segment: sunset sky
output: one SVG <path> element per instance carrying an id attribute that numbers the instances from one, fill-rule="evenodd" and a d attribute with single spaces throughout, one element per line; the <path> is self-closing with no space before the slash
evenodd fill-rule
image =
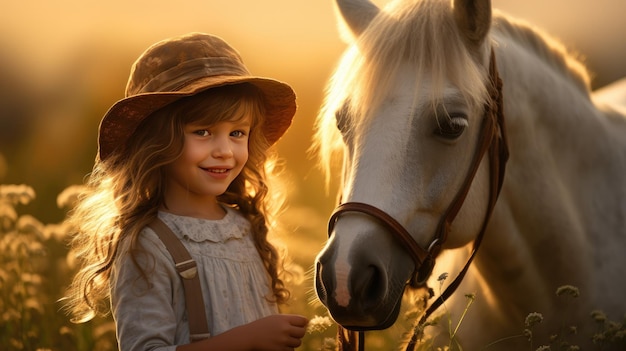
<path id="1" fill-rule="evenodd" d="M 307 74 L 320 66 L 327 67 L 329 61 L 334 61 L 343 48 L 336 31 L 332 0 L 198 0 L 177 2 L 161 1 L 124 1 L 120 0 L 98 1 L 61 0 L 55 1 L 25 0 L 5 0 L 0 15 L 0 43 L 11 48 L 12 54 L 24 56 L 26 63 L 32 63 L 33 73 L 52 70 L 76 50 L 96 42 L 120 41 L 117 45 L 134 48 L 138 53 L 147 45 L 162 38 L 190 31 L 205 31 L 224 36 L 248 58 L 249 63 L 261 67 L 278 67 L 281 71 L 298 70 L 308 67 Z M 493 0 L 493 6 L 541 26 L 565 41 L 579 48 L 597 64 L 624 63 L 625 45 L 623 39 L 626 28 L 622 17 L 626 9 L 626 3 L 621 0 L 525 0 Z M 385 5 L 389 0 L 373 0 L 378 5 Z M 626 75 L 626 68 L 622 68 L 621 74 Z M 606 63 L 595 57 L 606 58 Z M 319 73 L 328 73 L 327 68 Z"/>

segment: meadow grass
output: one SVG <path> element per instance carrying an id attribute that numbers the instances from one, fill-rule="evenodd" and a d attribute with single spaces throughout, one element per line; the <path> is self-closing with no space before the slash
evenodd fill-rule
<path id="1" fill-rule="evenodd" d="M 61 305 L 58 301 L 63 295 L 71 277 L 75 271 L 72 260 L 68 259 L 68 231 L 63 224 L 44 224 L 31 215 L 19 213 L 20 207 L 27 205 L 35 199 L 35 191 L 27 185 L 0 185 L 0 287 L 0 345 L 2 350 L 84 350 L 105 351 L 116 350 L 114 324 L 110 317 L 96 319 L 86 324 L 71 324 L 67 316 L 61 310 Z M 60 206 L 67 206 L 71 201 L 63 198 L 70 195 L 66 191 L 58 197 Z"/>
<path id="2" fill-rule="evenodd" d="M 539 312 L 531 312 L 525 317 L 524 325 L 520 325 L 520 333 L 502 338 L 483 346 L 480 350 L 490 351 L 495 350 L 506 350 L 505 342 L 511 339 L 527 339 L 529 351 L 578 351 L 582 349 L 571 339 L 578 334 L 580 323 L 594 323 L 597 331 L 592 335 L 586 335 L 582 337 L 593 340 L 594 350 L 626 350 L 626 315 L 619 321 L 610 321 L 604 312 L 597 310 L 590 312 L 588 321 L 562 321 L 562 327 L 558 330 L 550 330 L 548 340 L 537 340 L 534 332 L 537 328 L 541 328 L 545 317 Z M 416 351 L 463 351 L 462 341 L 457 339 L 457 333 L 463 326 L 464 317 L 477 297 L 473 294 L 466 294 L 466 305 L 459 319 L 455 323 L 454 316 L 447 312 L 445 304 L 443 304 L 444 314 L 427 321 L 422 325 L 416 325 L 413 330 L 420 339 Z M 432 338 L 425 332 L 426 328 L 439 325 L 443 323 L 447 324 L 443 329 L 447 331 L 447 345 L 435 345 Z M 580 296 L 579 288 L 571 285 L 565 285 L 557 288 L 554 294 L 563 299 L 570 299 L 569 304 L 575 304 L 575 299 Z M 423 301 L 417 301 L 415 310 L 421 311 L 425 308 Z M 445 274 L 439 277 L 441 291 L 442 281 L 447 278 Z"/>

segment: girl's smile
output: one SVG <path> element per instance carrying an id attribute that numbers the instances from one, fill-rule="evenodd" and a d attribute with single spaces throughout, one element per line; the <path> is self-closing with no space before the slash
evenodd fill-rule
<path id="1" fill-rule="evenodd" d="M 209 175 L 218 179 L 223 179 L 228 177 L 232 169 L 228 168 L 217 168 L 213 167 L 209 168 L 200 168 L 204 170 L 204 171 L 208 173 Z"/>

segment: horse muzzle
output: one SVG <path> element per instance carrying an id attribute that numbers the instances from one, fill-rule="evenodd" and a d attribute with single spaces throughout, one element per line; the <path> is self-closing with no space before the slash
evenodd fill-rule
<path id="1" fill-rule="evenodd" d="M 365 251 L 361 250 L 352 255 L 348 270 L 346 264 L 338 263 L 334 254 L 335 250 L 331 241 L 317 259 L 315 273 L 315 286 L 318 297 L 328 310 L 335 321 L 347 329 L 360 331 L 385 329 L 391 326 L 396 320 L 400 310 L 404 289 L 411 273 L 410 269 L 402 269 L 406 273 L 400 277 L 395 277 L 394 274 L 402 274 L 390 270 L 385 266 L 382 258 L 377 255 L 376 247 L 370 247 Z"/>

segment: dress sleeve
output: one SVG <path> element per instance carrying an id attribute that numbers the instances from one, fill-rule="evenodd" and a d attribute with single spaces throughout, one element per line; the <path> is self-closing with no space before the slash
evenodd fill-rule
<path id="1" fill-rule="evenodd" d="M 141 233 L 139 244 L 145 252 L 137 256 L 137 261 L 146 273 L 147 281 L 142 275 L 125 249 L 115 263 L 111 279 L 111 307 L 116 326 L 119 351 L 174 351 L 182 317 L 182 313 L 176 310 L 175 298 L 177 298 L 178 290 L 182 287 L 172 259 L 164 245 L 150 229 L 144 229 Z"/>

